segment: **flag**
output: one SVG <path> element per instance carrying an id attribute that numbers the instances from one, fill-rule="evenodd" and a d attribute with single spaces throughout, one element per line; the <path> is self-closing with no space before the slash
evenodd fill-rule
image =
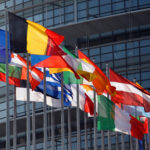
<path id="1" fill-rule="evenodd" d="M 46 28 L 41 25 L 21 17 L 17 16 L 12 13 L 9 12 L 8 14 L 9 20 L 9 24 L 10 38 L 10 42 L 11 50 L 16 53 L 26 53 L 42 55 L 49 55 L 49 54 L 52 48 L 53 49 L 52 45 L 53 41 L 58 45 L 60 45 L 64 39 L 64 36 L 58 34 Z"/>
<path id="2" fill-rule="evenodd" d="M 146 112 L 144 111 L 144 107 L 140 106 L 134 106 L 122 104 L 123 108 L 123 110 L 127 111 L 128 113 L 134 116 L 144 116 L 150 118 L 150 112 Z"/>
<path id="3" fill-rule="evenodd" d="M 20 86 L 20 82 L 22 70 L 22 68 L 10 65 L 8 65 L 8 71 L 9 69 L 8 76 L 8 80 L 9 84 L 17 86 Z M 6 82 L 6 64 L 0 64 L 0 81 L 5 82 Z"/>
<path id="4" fill-rule="evenodd" d="M 56 74 L 49 74 L 49 69 L 46 69 L 46 95 L 50 96 L 56 99 L 61 99 L 61 75 L 60 73 Z M 68 85 L 64 85 L 63 88 L 64 102 L 64 106 L 69 106 L 71 105 L 72 97 L 72 92 L 69 86 Z M 44 81 L 43 81 L 37 86 L 36 91 L 39 91 L 43 93 L 44 91 Z M 39 68 L 41 71 L 43 70 Z"/>
<path id="5" fill-rule="evenodd" d="M 6 59 L 5 61 L 6 57 L 6 45 L 5 36 L 6 32 L 5 31 L 0 29 L 0 63 L 6 63 Z M 8 61 L 9 63 L 11 58 L 10 55 L 10 47 L 9 34 L 7 34 L 8 38 Z"/>
<path id="6" fill-rule="evenodd" d="M 101 95 L 98 100 L 98 130 L 106 130 L 117 131 L 133 136 L 134 138 L 141 139 L 143 138 L 145 130 L 144 125 L 143 123 L 137 120 L 137 119 L 130 115 L 126 112 L 120 109 L 120 108 L 107 98 L 105 96 Z"/>
<path id="7" fill-rule="evenodd" d="M 27 101 L 27 93 L 26 82 L 25 84 L 23 80 L 22 79 L 20 87 L 16 87 L 16 100 L 23 101 Z M 29 89 L 30 99 L 31 102 L 44 102 L 44 94 L 38 91 L 33 90 L 35 91 L 31 90 L 33 89 Z M 46 104 L 49 106 L 60 108 L 61 107 L 61 103 L 60 99 L 56 99 L 52 97 L 48 96 L 46 96 Z"/>
<path id="8" fill-rule="evenodd" d="M 83 111 L 89 113 L 91 115 L 95 114 L 94 113 L 94 104 L 93 102 L 83 89 L 82 86 L 79 85 L 79 90 L 78 88 L 79 94 L 79 108 Z M 71 89 L 73 94 L 72 103 L 71 101 L 72 105 L 73 106 L 77 107 L 77 84 L 70 84 Z"/>
<path id="9" fill-rule="evenodd" d="M 43 79 L 43 73 L 41 71 L 34 67 L 31 67 L 31 65 L 29 62 L 29 81 L 31 85 L 33 91 L 37 86 L 38 86 Z M 27 80 L 27 63 L 25 59 L 19 55 L 14 53 L 12 53 L 11 58 L 11 64 L 15 65 L 19 67 L 22 67 L 22 71 L 21 78 L 23 80 Z"/>
<path id="10" fill-rule="evenodd" d="M 110 79 L 111 85 L 116 87 L 116 95 L 110 99 L 112 100 L 112 101 L 116 103 L 120 103 L 128 105 L 140 106 L 144 107 L 145 111 L 148 112 L 150 111 L 150 95 L 146 94 L 138 88 L 132 84 L 130 84 L 131 82 L 115 72 L 111 69 L 110 70 Z"/>
<path id="11" fill-rule="evenodd" d="M 78 61 L 73 60 L 73 58 L 69 57 L 60 47 L 55 44 L 55 48 L 56 47 L 54 51 L 55 53 L 52 52 L 52 55 L 50 52 L 49 56 L 39 55 L 31 55 L 31 65 L 37 67 L 43 67 L 50 68 L 50 72 L 51 74 L 56 73 L 62 72 L 65 71 L 70 71 L 74 73 L 77 79 L 79 79 L 80 78 L 77 73 L 76 71 L 79 63 Z"/>
<path id="12" fill-rule="evenodd" d="M 95 63 L 93 62 L 85 55 L 79 50 L 78 49 L 78 54 L 79 58 L 91 64 L 95 69 L 93 74 L 95 74 L 95 78 L 93 79 L 92 83 L 94 86 L 97 92 L 97 94 L 101 94 L 100 95 L 104 92 L 105 89 L 110 95 L 114 96 L 115 94 L 115 89 L 114 87 L 110 85 L 109 79 L 107 77 Z"/>

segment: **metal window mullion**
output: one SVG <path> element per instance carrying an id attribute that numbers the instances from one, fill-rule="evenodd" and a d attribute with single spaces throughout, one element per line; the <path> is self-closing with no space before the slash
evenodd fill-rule
<path id="1" fill-rule="evenodd" d="M 27 134 L 26 132 L 27 138 L 26 136 L 27 140 L 27 145 L 26 146 L 28 150 L 30 150 L 30 90 L 29 75 L 29 55 L 27 52 L 27 96 L 26 111 L 26 130 Z"/>
<path id="2" fill-rule="evenodd" d="M 8 32 L 7 24 L 8 22 L 7 23 L 8 19 L 8 13 L 7 8 L 5 8 L 5 40 L 6 44 L 5 42 L 6 52 L 6 58 L 5 56 L 6 62 L 6 117 L 7 115 L 6 122 L 6 149 L 9 150 L 10 150 L 10 120 L 9 116 L 10 118 L 10 114 L 9 107 L 10 107 L 9 104 L 9 88 L 8 73 L 9 73 L 8 66 L 8 34 L 7 36 Z M 6 7 L 6 3 L 5 2 L 5 7 Z"/>
<path id="3" fill-rule="evenodd" d="M 44 97 L 43 110 L 43 119 L 44 117 L 43 121 L 44 133 L 44 150 L 47 150 L 47 112 L 46 99 L 46 70 L 44 67 Z"/>
<path id="4" fill-rule="evenodd" d="M 64 150 L 65 149 L 64 140 L 65 136 L 64 138 L 64 99 L 63 94 L 64 96 L 63 83 L 63 73 L 61 73 L 61 150 Z"/>

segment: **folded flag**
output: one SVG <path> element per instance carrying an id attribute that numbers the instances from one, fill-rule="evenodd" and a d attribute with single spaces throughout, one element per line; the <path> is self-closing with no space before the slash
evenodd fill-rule
<path id="1" fill-rule="evenodd" d="M 143 106 L 146 112 L 149 112 L 150 110 L 150 95 L 149 95 L 142 91 L 136 86 L 135 87 L 133 83 L 132 85 L 130 80 L 126 79 L 112 70 L 111 68 L 110 71 L 110 79 L 111 85 L 116 87 L 116 95 L 111 98 L 112 101 L 116 103 L 120 103 L 128 105 L 141 106 Z"/>
<path id="2" fill-rule="evenodd" d="M 141 139 L 143 138 L 145 130 L 144 125 L 144 124 L 132 116 L 130 115 L 126 112 L 120 109 L 120 108 L 107 98 L 105 96 L 101 95 L 98 100 L 98 130 L 106 130 L 117 131 L 133 136 L 134 138 Z"/>
<path id="3" fill-rule="evenodd" d="M 37 86 L 38 86 L 43 79 L 43 73 L 41 71 L 34 67 L 31 67 L 31 65 L 29 62 L 29 81 L 31 85 L 33 91 Z M 12 52 L 11 59 L 11 64 L 15 65 L 19 67 L 22 67 L 22 71 L 21 78 L 23 80 L 27 80 L 27 62 L 24 58 L 17 54 L 13 53 Z"/>
<path id="4" fill-rule="evenodd" d="M 92 65 L 95 69 L 93 74 L 95 74 L 95 78 L 93 79 L 92 83 L 96 90 L 97 94 L 101 95 L 104 91 L 105 89 L 110 95 L 114 96 L 115 94 L 115 87 L 111 86 L 109 80 L 106 75 L 102 72 L 98 66 L 85 55 L 79 50 L 78 49 L 78 54 L 79 58 L 85 61 L 86 62 L 87 62 Z"/>
<path id="5" fill-rule="evenodd" d="M 6 32 L 5 31 L 0 29 L 0 63 L 6 63 L 6 59 L 5 61 L 6 57 L 6 45 L 5 36 Z M 11 59 L 10 48 L 9 34 L 7 34 L 8 38 L 8 61 L 9 63 Z"/>
<path id="6" fill-rule="evenodd" d="M 42 55 L 49 55 L 50 52 L 53 48 L 51 43 L 52 43 L 53 40 L 57 45 L 60 45 L 64 39 L 64 36 L 58 34 L 46 28 L 41 25 L 31 21 L 25 19 L 15 15 L 14 14 L 9 12 L 8 14 L 9 20 L 9 31 L 11 36 L 10 38 L 10 42 L 11 50 L 16 53 L 26 53 Z"/>
<path id="7" fill-rule="evenodd" d="M 10 85 L 20 86 L 20 82 L 22 70 L 22 68 L 10 65 L 8 65 L 8 71 L 9 69 L 8 76 L 8 81 Z M 0 81 L 5 82 L 6 82 L 6 64 L 0 64 Z"/>

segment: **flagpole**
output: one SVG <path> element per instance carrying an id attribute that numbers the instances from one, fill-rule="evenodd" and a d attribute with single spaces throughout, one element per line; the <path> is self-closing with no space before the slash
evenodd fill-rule
<path id="1" fill-rule="evenodd" d="M 8 12 L 6 6 L 5 7 L 5 41 L 6 53 L 6 57 L 5 55 L 6 59 L 6 108 L 7 108 L 6 112 L 7 116 L 6 121 L 6 149 L 9 150 L 10 150 L 10 120 L 9 116 L 10 118 L 10 114 L 9 107 L 10 107 L 9 104 L 9 88 L 8 73 L 9 73 L 8 66 L 8 30 L 7 26 L 8 16 Z"/>
<path id="2" fill-rule="evenodd" d="M 29 76 L 29 55 L 27 52 L 27 96 L 26 111 L 26 118 L 27 116 L 26 121 L 26 126 L 27 124 L 26 130 L 27 134 L 26 132 L 27 136 L 27 150 L 30 150 L 30 91 Z"/>
<path id="3" fill-rule="evenodd" d="M 85 137 L 85 150 L 88 150 L 88 145 L 87 132 L 87 114 L 88 113 L 84 112 L 84 123 Z"/>
<path id="4" fill-rule="evenodd" d="M 32 142 L 33 150 L 36 150 L 36 138 L 35 129 L 36 131 L 35 126 L 35 102 L 32 102 Z"/>
<path id="5" fill-rule="evenodd" d="M 70 112 L 71 114 L 70 109 L 70 105 L 68 108 L 68 150 L 71 150 L 72 149 L 71 145 L 72 147 L 71 142 L 71 116 Z"/>
<path id="6" fill-rule="evenodd" d="M 44 104 L 43 108 L 44 106 L 43 110 L 44 114 L 43 115 L 44 119 L 42 120 L 44 120 L 43 124 L 44 122 L 43 128 L 44 126 L 44 150 L 47 150 L 47 112 L 46 99 L 46 70 L 44 67 Z"/>
<path id="7" fill-rule="evenodd" d="M 96 106 L 96 93 L 95 88 L 93 94 L 94 92 L 94 150 L 97 150 L 97 122 L 96 109 L 97 111 Z"/>
<path id="8" fill-rule="evenodd" d="M 79 84 L 77 84 L 77 106 L 76 110 L 77 122 L 77 149 L 80 150 L 81 146 L 79 145 L 81 145 L 80 132 L 80 116 L 79 103 Z M 77 48 L 77 44 L 75 48 L 75 52 L 77 55 L 78 46 Z"/>
<path id="9" fill-rule="evenodd" d="M 65 139 L 64 134 L 64 99 L 63 94 L 64 96 L 63 83 L 63 71 L 61 74 L 61 150 L 65 150 L 64 143 L 64 137 Z"/>
<path id="10" fill-rule="evenodd" d="M 138 144 L 138 139 L 136 137 L 136 150 L 138 150 L 139 149 Z M 135 105 L 135 117 L 137 117 L 137 107 Z M 136 83 L 136 78 L 135 79 L 134 77 L 133 82 Z"/>
<path id="11" fill-rule="evenodd" d="M 108 129 L 108 150 L 111 150 L 111 140 L 110 131 Z M 106 65 L 106 75 L 108 78 L 109 80 L 109 67 L 107 63 Z M 109 100 L 109 94 L 107 92 L 107 97 Z"/>
<path id="12" fill-rule="evenodd" d="M 17 136 L 17 131 L 16 133 L 17 129 L 16 131 L 17 127 L 16 124 L 17 126 L 16 119 L 16 88 L 14 85 L 14 114 L 13 127 L 13 138 L 14 136 L 13 141 L 13 149 L 16 150 L 17 150 L 17 138 L 16 140 Z"/>
<path id="13" fill-rule="evenodd" d="M 54 142 L 55 134 L 54 121 L 54 110 L 52 105 L 51 110 L 51 148 L 52 150 L 55 149 L 55 140 Z"/>

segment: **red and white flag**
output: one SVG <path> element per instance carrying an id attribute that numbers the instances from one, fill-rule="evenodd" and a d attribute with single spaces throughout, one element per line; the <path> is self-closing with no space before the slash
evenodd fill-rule
<path id="1" fill-rule="evenodd" d="M 36 68 L 35 67 L 31 67 L 31 65 L 29 62 L 29 80 L 32 90 L 34 90 L 40 83 L 43 79 L 43 72 L 42 72 Z M 11 56 L 11 64 L 16 65 L 14 66 L 22 67 L 22 71 L 21 80 L 27 80 L 27 62 L 24 58 L 17 54 L 13 53 Z"/>
<path id="2" fill-rule="evenodd" d="M 110 70 L 110 79 L 111 85 L 116 87 L 116 95 L 112 97 L 111 96 L 111 100 L 115 103 L 120 103 L 128 105 L 139 106 L 143 106 L 146 112 L 150 112 L 150 95 L 148 95 L 149 92 L 145 90 L 141 89 L 141 86 L 136 86 L 135 83 L 132 82 L 118 74 L 111 69 Z"/>

